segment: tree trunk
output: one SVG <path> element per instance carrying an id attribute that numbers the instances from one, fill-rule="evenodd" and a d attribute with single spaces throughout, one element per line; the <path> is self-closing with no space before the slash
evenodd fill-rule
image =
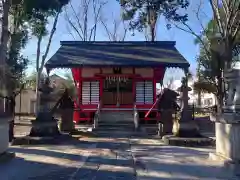
<path id="1" fill-rule="evenodd" d="M 6 76 L 8 72 L 7 64 L 6 62 L 8 45 L 9 37 L 8 25 L 9 23 L 8 19 L 10 7 L 11 5 L 11 0 L 7 0 L 4 2 L 2 2 L 2 5 L 3 9 L 1 22 L 2 22 L 1 28 L 2 30 L 1 35 L 0 54 L 0 81 L 1 79 L 0 87 L 1 93 L 4 97 L 5 96 L 9 94 L 7 87 Z M 1 113 L 4 113 L 6 109 L 5 109 L 4 105 L 5 107 L 4 99 L 1 99 L 0 102 Z"/>
<path id="2" fill-rule="evenodd" d="M 39 84 L 41 78 L 41 74 L 39 65 L 40 61 L 39 63 L 40 59 L 41 49 L 42 36 L 41 35 L 38 39 L 37 46 L 37 52 L 36 67 L 36 90 L 35 88 L 36 95 L 36 99 L 35 114 L 37 115 L 39 111 L 39 86 L 40 82 Z"/>
<path id="3" fill-rule="evenodd" d="M 1 30 L 2 29 L 1 37 L 0 54 L 0 69 L 2 78 L 1 83 L 2 81 L 1 86 L 3 87 L 1 87 L 3 91 L 3 95 L 7 95 L 6 79 L 6 75 L 8 71 L 6 62 L 8 46 L 9 36 L 9 29 L 8 31 L 9 23 L 8 19 L 9 13 L 9 12 L 11 4 L 11 0 L 6 0 L 2 5 L 3 9 L 2 22 Z"/>
<path id="4" fill-rule="evenodd" d="M 199 90 L 197 93 L 197 103 L 200 108 L 202 104 L 201 101 L 201 92 Z"/>
<path id="5" fill-rule="evenodd" d="M 224 96 L 223 87 L 223 83 L 222 79 L 223 80 L 221 76 L 218 76 L 218 84 L 217 88 L 218 86 L 217 95 L 217 111 L 220 115 L 222 113 L 222 109 L 224 104 Z"/>
<path id="6" fill-rule="evenodd" d="M 151 41 L 154 42 L 155 40 L 155 27 L 152 26 L 151 29 Z"/>

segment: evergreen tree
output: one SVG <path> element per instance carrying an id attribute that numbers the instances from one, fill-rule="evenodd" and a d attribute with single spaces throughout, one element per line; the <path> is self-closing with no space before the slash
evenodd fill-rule
<path id="1" fill-rule="evenodd" d="M 129 26 L 130 30 L 135 30 L 135 29 L 141 32 L 145 29 L 149 27 L 150 27 L 151 36 L 151 40 L 154 41 L 155 39 L 155 29 L 156 23 L 158 19 L 160 16 L 164 16 L 169 23 L 167 24 L 167 28 L 171 28 L 171 23 L 172 21 L 177 22 L 186 22 L 188 19 L 188 15 L 185 13 L 180 13 L 179 9 L 180 10 L 185 10 L 189 5 L 189 0 L 174 1 L 164 0 L 120 0 L 120 3 L 122 7 L 123 11 L 123 12 L 122 16 L 124 20 L 129 21 Z"/>

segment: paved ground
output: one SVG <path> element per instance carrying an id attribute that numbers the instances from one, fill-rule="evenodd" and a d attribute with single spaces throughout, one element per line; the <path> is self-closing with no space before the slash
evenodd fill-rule
<path id="1" fill-rule="evenodd" d="M 221 167 L 221 163 L 208 160 L 208 153 L 215 150 L 211 148 L 204 149 L 196 148 L 188 148 L 168 146 L 163 145 L 159 140 L 148 138 L 134 138 L 127 134 L 121 136 L 115 133 L 110 133 L 98 138 L 84 138 L 77 142 L 69 142 L 61 145 L 35 146 L 15 146 L 10 148 L 10 150 L 16 152 L 17 156 L 14 160 L 7 164 L 0 164 L 0 180 L 60 180 L 118 180 L 122 179 L 129 180 L 181 180 L 186 179 L 193 180 L 197 179 L 206 180 L 234 180 L 238 178 L 232 178 L 231 174 Z M 30 120 L 25 121 L 21 120 L 21 125 L 15 126 L 15 136 L 22 136 L 28 134 L 30 129 Z"/>
<path id="2" fill-rule="evenodd" d="M 14 146 L 9 149 L 17 153 L 17 157 L 7 164 L 0 164 L 0 179 L 3 180 L 65 180 L 149 180 L 181 180 L 186 179 L 193 180 L 197 179 L 206 180 L 234 180 L 230 173 L 221 167 L 221 163 L 208 160 L 208 153 L 214 149 L 182 148 L 162 145 L 159 140 L 143 138 L 130 138 L 126 136 L 121 137 L 114 132 L 103 137 L 93 138 L 84 138 L 79 141 L 68 142 L 61 145 L 35 146 Z"/>
<path id="3" fill-rule="evenodd" d="M 132 143 L 132 151 L 134 155 L 136 161 L 136 165 L 138 180 L 202 180 L 238 180 L 232 176 L 232 174 L 222 167 L 222 162 L 213 162 L 208 159 L 208 152 L 214 152 L 214 149 L 210 148 L 190 148 L 182 147 L 166 146 L 162 144 L 155 140 L 148 139 L 131 139 Z"/>

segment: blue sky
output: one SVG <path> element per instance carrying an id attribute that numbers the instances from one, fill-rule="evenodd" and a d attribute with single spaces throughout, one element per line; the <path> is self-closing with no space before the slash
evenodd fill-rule
<path id="1" fill-rule="evenodd" d="M 195 45 L 194 42 L 195 37 L 192 35 L 176 28 L 172 28 L 171 30 L 166 30 L 166 23 L 165 18 L 161 17 L 158 23 L 157 28 L 157 40 L 163 40 L 176 41 L 176 46 L 180 53 L 190 62 L 191 66 L 191 71 L 194 72 L 196 68 L 195 58 L 198 53 L 198 46 Z M 73 40 L 72 36 L 71 36 L 67 27 L 67 23 L 63 14 L 59 20 L 56 33 L 55 33 L 48 57 L 49 58 L 55 53 L 60 46 L 60 41 L 69 40 Z M 109 2 L 104 6 L 102 14 L 106 20 L 109 27 L 113 23 L 111 18 L 115 18 L 119 19 L 120 15 L 120 6 L 116 0 L 108 0 Z M 199 2 L 204 0 L 190 0 L 190 6 L 186 12 L 189 14 L 189 19 L 188 23 L 195 32 L 200 33 L 202 29 L 200 23 L 197 19 L 195 13 L 199 4 Z M 36 38 L 32 37 L 23 53 L 26 57 L 27 55 L 31 61 L 27 73 L 33 72 L 35 66 L 36 52 L 37 45 Z M 201 21 L 204 25 L 212 15 L 210 7 L 207 0 L 205 3 L 201 7 L 201 11 L 205 13 L 201 15 Z M 100 25 L 97 32 L 96 40 L 103 41 L 108 39 L 107 35 L 102 26 Z M 135 32 L 135 36 L 128 35 L 126 40 L 131 41 L 144 41 L 145 39 L 144 34 L 142 33 Z M 73 6 L 78 7 L 80 0 L 72 0 Z M 42 52 L 44 52 L 46 45 L 46 38 L 42 44 Z M 60 75 L 64 75 L 64 71 L 60 70 L 55 71 Z M 51 21 L 50 20 L 49 28 L 52 26 Z M 175 73 L 177 78 L 179 77 L 178 73 Z M 174 72 L 176 70 L 170 70 L 170 72 Z"/>

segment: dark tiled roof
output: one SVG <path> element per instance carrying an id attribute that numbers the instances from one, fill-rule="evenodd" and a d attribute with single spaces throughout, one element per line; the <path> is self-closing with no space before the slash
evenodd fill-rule
<path id="1" fill-rule="evenodd" d="M 61 42 L 61 46 L 58 50 L 48 61 L 45 66 L 49 69 L 56 68 L 68 68 L 86 66 L 90 67 L 107 66 L 118 66 L 153 67 L 157 66 L 174 67 L 186 68 L 189 67 L 189 63 L 187 61 L 178 51 L 175 47 L 175 42 L 169 41 L 145 42 L 93 42 L 71 41 L 65 41 Z"/>

